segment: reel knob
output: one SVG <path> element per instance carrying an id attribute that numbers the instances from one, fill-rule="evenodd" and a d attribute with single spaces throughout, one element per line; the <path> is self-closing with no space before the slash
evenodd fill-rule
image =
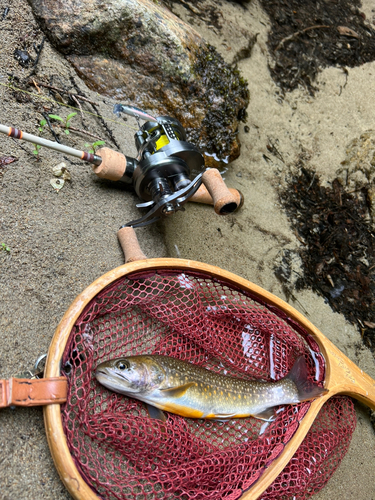
<path id="1" fill-rule="evenodd" d="M 232 213 L 242 206 L 243 198 L 240 192 L 235 190 L 232 191 L 228 189 L 221 176 L 219 170 L 211 168 L 205 171 L 202 178 L 204 185 L 211 197 L 213 202 L 215 212 L 219 215 L 226 215 Z"/>

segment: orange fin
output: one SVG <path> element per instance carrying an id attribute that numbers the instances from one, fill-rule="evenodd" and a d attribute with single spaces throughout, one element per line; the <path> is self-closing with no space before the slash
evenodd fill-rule
<path id="1" fill-rule="evenodd" d="M 190 382 L 180 386 L 171 387 L 163 389 L 160 390 L 168 396 L 172 398 L 178 398 L 183 396 L 189 388 L 195 385 L 195 383 L 194 382 Z"/>
<path id="2" fill-rule="evenodd" d="M 304 357 L 300 356 L 295 362 L 292 368 L 289 373 L 285 378 L 293 381 L 297 388 L 298 392 L 298 397 L 300 402 L 310 400 L 321 396 L 327 393 L 329 391 L 319 386 L 308 380 L 308 374 L 307 365 Z"/>

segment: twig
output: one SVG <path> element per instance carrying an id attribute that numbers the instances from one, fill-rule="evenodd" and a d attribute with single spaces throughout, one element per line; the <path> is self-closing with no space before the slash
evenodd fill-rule
<path id="1" fill-rule="evenodd" d="M 45 40 L 45 36 L 43 36 L 41 43 L 40 43 L 38 49 L 35 44 L 36 43 L 33 44 L 34 48 L 35 52 L 36 50 L 37 55 L 34 61 L 31 72 L 30 73 L 26 78 L 30 78 L 32 76 L 36 74 L 36 68 L 39 61 L 40 56 L 44 45 Z"/>
<path id="2" fill-rule="evenodd" d="M 80 111 L 81 117 L 82 123 L 84 119 L 83 114 L 82 108 L 81 105 L 76 96 L 72 95 L 71 96 L 72 98 L 78 107 Z"/>
<path id="3" fill-rule="evenodd" d="M 90 101 L 88 101 L 92 106 L 97 116 L 97 118 L 103 127 L 106 131 L 113 144 L 115 145 L 117 149 L 121 151 L 121 147 L 120 146 L 117 142 L 114 136 L 112 131 L 107 124 L 104 119 L 101 115 L 97 107 L 99 104 L 94 103 Z M 78 93 L 80 90 L 73 76 L 70 76 L 70 81 Z"/>
<path id="4" fill-rule="evenodd" d="M 296 32 L 282 39 L 279 43 L 275 49 L 275 53 L 276 52 L 283 46 L 285 42 L 289 41 L 306 32 L 311 30 L 318 29 L 326 28 L 330 28 L 333 26 L 325 25 L 316 25 L 314 26 L 308 27 L 302 30 Z"/>
<path id="5" fill-rule="evenodd" d="M 2 17 L 2 21 L 4 21 L 9 12 L 10 8 L 8 7 L 7 6 L 4 10 Z"/>
<path id="6" fill-rule="evenodd" d="M 100 114 L 100 112 L 98 108 L 94 105 L 92 104 L 94 110 L 97 115 L 97 117 L 100 122 L 107 132 L 114 145 L 115 145 L 118 150 L 121 150 L 120 146 L 117 142 L 114 136 L 112 131 L 103 118 Z"/>
<path id="7" fill-rule="evenodd" d="M 312 179 L 306 191 L 307 192 L 309 191 L 314 182 L 316 174 L 316 172 L 314 172 Z"/>
<path id="8" fill-rule="evenodd" d="M 295 236 L 300 242 L 301 243 L 305 246 L 307 246 L 307 243 L 304 241 L 302 239 L 299 235 L 297 231 L 295 231 L 297 230 L 293 231 Z"/>
<path id="9" fill-rule="evenodd" d="M 61 143 L 56 134 L 50 122 L 49 117 L 47 113 L 43 112 L 42 115 L 45 119 L 50 130 L 56 141 L 56 143 L 57 141 L 60 145 Z"/>
<path id="10" fill-rule="evenodd" d="M 60 93 L 64 93 L 69 95 L 75 100 L 74 98 L 87 102 L 93 105 L 98 105 L 98 104 L 90 100 L 89 99 L 78 94 L 73 93 L 63 89 L 60 89 L 56 87 L 46 84 L 39 82 L 33 82 L 35 81 L 31 82 L 35 85 L 37 84 L 38 85 L 55 91 Z"/>
<path id="11" fill-rule="evenodd" d="M 200 15 L 203 13 L 200 10 L 194 7 L 187 2 L 188 1 L 183 0 L 179 0 L 187 9 L 191 10 L 194 14 Z"/>
<path id="12" fill-rule="evenodd" d="M 12 136 L 11 138 L 15 144 L 23 150 L 28 154 L 32 156 L 34 158 L 35 158 L 34 154 L 29 151 L 29 150 L 22 146 L 21 142 L 20 141 L 15 139 Z"/>
<path id="13" fill-rule="evenodd" d="M 37 50 L 34 43 L 34 47 L 35 51 L 36 49 L 37 54 L 36 58 L 33 65 L 34 72 L 36 67 L 39 61 L 40 56 L 44 45 L 45 40 L 45 36 L 43 36 L 42 40 Z"/>
<path id="14" fill-rule="evenodd" d="M 38 91 L 39 95 L 41 92 L 41 90 L 40 89 L 34 80 L 35 79 L 32 80 L 35 86 Z"/>
<path id="15" fill-rule="evenodd" d="M 100 137 L 94 134 L 82 129 L 76 128 L 72 126 L 69 126 L 69 131 L 73 131 L 78 132 L 83 134 L 94 138 L 100 140 L 102 140 L 102 137 Z M 66 129 L 65 125 L 61 124 L 55 124 L 59 127 L 64 129 L 64 130 Z"/>

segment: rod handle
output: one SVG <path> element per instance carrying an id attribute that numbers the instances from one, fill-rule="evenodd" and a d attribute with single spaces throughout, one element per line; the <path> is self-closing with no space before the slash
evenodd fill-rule
<path id="1" fill-rule="evenodd" d="M 139 244 L 135 231 L 132 227 L 123 227 L 118 231 L 117 235 L 125 257 L 125 263 L 133 262 L 135 261 L 148 259 L 142 251 Z"/>
<path id="2" fill-rule="evenodd" d="M 215 211 L 218 215 L 226 215 L 232 213 L 240 206 L 242 198 L 239 192 L 235 194 L 229 190 L 222 178 L 219 171 L 216 169 L 212 168 L 204 172 L 202 179 L 203 183 L 211 197 L 212 198 Z"/>
<path id="3" fill-rule="evenodd" d="M 101 178 L 116 181 L 120 180 L 124 175 L 126 170 L 127 162 L 126 157 L 122 154 L 107 147 L 103 147 L 98 150 L 96 154 L 102 158 L 102 163 L 98 166 L 93 165 L 93 170 L 96 175 Z"/>

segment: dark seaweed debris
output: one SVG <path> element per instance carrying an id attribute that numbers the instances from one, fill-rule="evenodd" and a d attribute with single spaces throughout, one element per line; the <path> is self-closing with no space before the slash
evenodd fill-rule
<path id="1" fill-rule="evenodd" d="M 356 195 L 346 192 L 338 179 L 333 180 L 332 187 L 321 186 L 319 177 L 313 172 L 302 167 L 300 173 L 291 179 L 287 189 L 281 193 L 281 200 L 303 245 L 300 250 L 304 274 L 297 281 L 296 286 L 297 290 L 309 287 L 325 297 L 332 309 L 343 314 L 348 321 L 357 325 L 367 345 L 375 351 L 375 232 L 369 222 L 369 210 L 366 200 L 366 188 Z"/>
<path id="2" fill-rule="evenodd" d="M 272 25 L 267 44 L 274 59 L 274 66 L 270 68 L 273 79 L 279 84 L 283 91 L 290 91 L 301 85 L 305 87 L 313 94 L 316 89 L 313 84 L 319 69 L 329 66 L 352 67 L 375 60 L 375 31 L 371 25 L 365 21 L 365 16 L 359 9 L 362 3 L 358 0 L 327 0 L 319 1 L 293 0 L 261 0 L 261 4 L 269 16 Z"/>

